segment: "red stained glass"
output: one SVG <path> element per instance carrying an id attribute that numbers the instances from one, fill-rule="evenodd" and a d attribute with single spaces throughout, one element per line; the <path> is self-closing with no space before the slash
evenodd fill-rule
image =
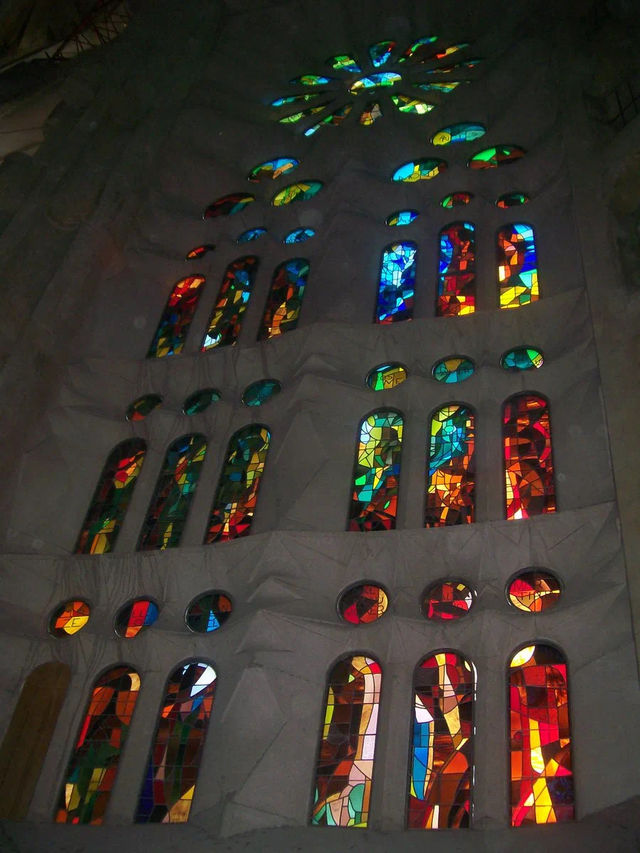
<path id="1" fill-rule="evenodd" d="M 229 264 L 226 270 L 201 348 L 204 351 L 218 346 L 235 345 L 241 328 L 242 319 L 250 298 L 258 266 L 258 257 L 249 255 L 239 258 Z"/>
<path id="2" fill-rule="evenodd" d="M 158 358 L 170 355 L 179 354 L 183 349 L 187 334 L 194 315 L 205 278 L 199 275 L 195 275 L 184 278 L 176 284 L 170 295 L 147 354 L 148 358 Z"/>
<path id="3" fill-rule="evenodd" d="M 535 395 L 516 395 L 505 402 L 503 417 L 503 438 L 505 465 L 506 518 L 510 520 L 528 518 L 539 514 L 550 513 L 556 510 L 551 441 L 549 408 L 546 399 Z"/>
<path id="4" fill-rule="evenodd" d="M 521 573 L 510 582 L 508 589 L 508 596 L 510 603 L 520 610 L 531 613 L 539 613 L 557 604 L 562 592 L 559 581 L 549 572 L 538 570 L 528 570 Z"/>
<path id="5" fill-rule="evenodd" d="M 448 620 L 456 620 L 465 616 L 473 606 L 474 600 L 473 592 L 466 584 L 460 581 L 439 581 L 429 587 L 423 598 L 422 606 L 423 612 L 427 619 Z"/>
<path id="6" fill-rule="evenodd" d="M 468 222 L 455 222 L 440 230 L 440 252 L 438 293 L 436 307 L 436 316 L 453 316 L 469 314 L 475 312 L 475 226 Z"/>
<path id="7" fill-rule="evenodd" d="M 472 523 L 475 516 L 475 484 L 474 461 L 475 439 L 475 415 L 468 407 L 453 404 L 443 407 L 432 416 L 428 452 L 427 492 L 425 521 L 425 527 L 434 527 Z"/>
<path id="8" fill-rule="evenodd" d="M 339 612 L 344 620 L 353 624 L 366 624 L 377 620 L 385 613 L 388 607 L 388 598 L 384 589 L 374 584 L 358 584 L 345 591 L 339 602 Z"/>

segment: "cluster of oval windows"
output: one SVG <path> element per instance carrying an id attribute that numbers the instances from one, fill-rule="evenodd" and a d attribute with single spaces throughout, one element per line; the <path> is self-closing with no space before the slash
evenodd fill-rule
<path id="1" fill-rule="evenodd" d="M 385 224 L 390 227 L 402 227 L 410 225 L 420 217 L 420 210 L 409 208 L 395 211 L 385 218 Z M 446 195 L 438 202 L 439 206 L 445 209 L 450 209 L 454 207 L 465 206 L 471 203 L 475 197 L 473 193 L 465 191 L 458 191 Z M 511 192 L 500 195 L 495 202 L 495 206 L 501 209 L 524 205 L 530 201 L 530 197 L 521 192 Z"/>
<path id="2" fill-rule="evenodd" d="M 250 407 L 260 406 L 281 391 L 281 383 L 276 379 L 262 379 L 255 382 L 246 387 L 241 398 L 243 405 Z M 198 414 L 206 410 L 212 404 L 222 399 L 222 395 L 218 390 L 211 388 L 205 388 L 195 392 L 187 397 L 182 407 L 182 412 L 186 415 Z M 126 420 L 136 422 L 143 420 L 163 402 L 163 396 L 153 393 L 149 393 L 136 398 L 127 408 L 125 415 Z"/>

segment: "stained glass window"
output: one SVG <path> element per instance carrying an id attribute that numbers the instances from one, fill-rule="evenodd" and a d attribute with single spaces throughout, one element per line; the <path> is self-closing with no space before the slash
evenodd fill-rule
<path id="1" fill-rule="evenodd" d="M 178 546 L 187 518 L 190 505 L 196 489 L 207 447 L 205 437 L 199 434 L 191 434 L 179 438 L 171 444 L 167 451 L 165 458 L 140 536 L 138 550 L 164 549 Z"/>
<path id="2" fill-rule="evenodd" d="M 218 390 L 211 388 L 206 388 L 197 391 L 190 395 L 185 401 L 183 407 L 183 413 L 190 416 L 205 411 L 211 404 L 221 400 L 221 395 Z"/>
<path id="3" fill-rule="evenodd" d="M 499 292 L 500 308 L 517 308 L 536 301 L 540 298 L 537 264 L 537 256 L 534 233 L 531 226 L 520 223 L 515 223 L 503 227 L 497 234 Z"/>
<path id="4" fill-rule="evenodd" d="M 399 167 L 393 174 L 392 179 L 395 182 L 401 182 L 412 183 L 423 180 L 429 180 L 434 178 L 447 168 L 447 163 L 443 160 L 431 158 L 431 159 L 424 158 L 415 161 L 411 161 Z"/>
<path id="5" fill-rule="evenodd" d="M 360 423 L 348 529 L 352 531 L 369 531 L 394 529 L 396 522 L 403 426 L 403 417 L 393 409 L 373 412 Z"/>
<path id="6" fill-rule="evenodd" d="M 352 109 L 352 104 L 347 104 L 338 108 L 304 131 L 304 135 L 308 137 L 316 133 L 321 128 L 325 126 L 340 126 L 350 113 Z M 273 204 L 276 204 L 275 199 Z"/>
<path id="7" fill-rule="evenodd" d="M 447 384 L 454 384 L 464 381 L 472 376 L 476 370 L 473 361 L 465 357 L 458 357 L 454 356 L 437 361 L 432 370 L 433 376 L 437 381 Z"/>
<path id="8" fill-rule="evenodd" d="M 120 756 L 126 742 L 140 687 L 140 678 L 135 670 L 123 665 L 112 668 L 96 680 L 76 741 L 74 750 L 66 770 L 65 779 L 59 798 L 55 820 L 60 823 L 87 824 L 98 825 L 102 823 L 117 773 Z"/>
<path id="9" fill-rule="evenodd" d="M 466 123 L 459 123 L 443 128 L 432 136 L 430 141 L 433 145 L 440 146 L 473 141 L 483 136 L 486 132 L 486 128 L 482 124 Z"/>
<path id="10" fill-rule="evenodd" d="M 546 399 L 532 394 L 513 395 L 505 402 L 503 412 L 503 438 L 505 465 L 506 518 L 510 520 L 527 518 L 540 514 L 555 512 L 556 508 L 549 409 Z"/>
<path id="11" fill-rule="evenodd" d="M 541 351 L 533 347 L 519 347 L 508 351 L 501 357 L 500 365 L 505 369 L 512 371 L 519 371 L 540 368 L 544 362 L 544 358 Z"/>
<path id="12" fill-rule="evenodd" d="M 177 283 L 170 295 L 147 354 L 147 358 L 157 358 L 182 353 L 188 331 L 194 315 L 205 278 L 199 275 L 194 275 L 183 279 Z"/>
<path id="13" fill-rule="evenodd" d="M 205 244 L 196 247 L 189 251 L 185 257 L 185 260 L 192 260 L 200 258 L 209 252 L 215 250 L 215 245 L 211 244 Z"/>
<path id="14" fill-rule="evenodd" d="M 301 227 L 293 230 L 286 235 L 283 241 L 286 244 L 292 244 L 304 242 L 309 239 L 315 236 L 315 230 L 310 228 Z"/>
<path id="15" fill-rule="evenodd" d="M 435 61 L 443 59 L 470 46 L 470 43 L 457 43 L 449 46 L 441 50 L 437 51 L 424 61 Z"/>
<path id="16" fill-rule="evenodd" d="M 418 62 L 427 58 L 431 53 L 430 45 L 438 40 L 438 36 L 425 36 L 415 41 L 407 48 L 402 56 L 397 61 L 401 63 L 409 60 L 414 62 Z"/>
<path id="17" fill-rule="evenodd" d="M 461 71 L 466 72 L 475 69 L 482 61 L 481 59 L 475 58 L 461 62 L 437 67 L 424 72 L 425 74 L 430 75 L 447 74 L 456 71 Z"/>
<path id="18" fill-rule="evenodd" d="M 162 403 L 163 397 L 157 394 L 146 394 L 133 401 L 128 407 L 125 414 L 126 420 L 133 421 L 139 421 L 143 419 Z"/>
<path id="19" fill-rule="evenodd" d="M 475 226 L 468 222 L 456 222 L 446 226 L 440 232 L 440 245 L 438 291 L 436 307 L 436 316 L 453 316 L 469 314 L 475 312 Z"/>
<path id="20" fill-rule="evenodd" d="M 201 348 L 204 351 L 215 347 L 235 344 L 239 334 L 243 315 L 246 309 L 252 290 L 258 266 L 258 256 L 249 255 L 235 260 L 227 267 Z"/>
<path id="21" fill-rule="evenodd" d="M 331 65 L 334 70 L 337 70 L 354 73 L 360 73 L 361 69 L 353 57 L 346 55 L 337 55 L 327 60 L 327 64 Z"/>
<path id="22" fill-rule="evenodd" d="M 270 179 L 276 179 L 284 175 L 289 173 L 299 166 L 299 161 L 294 158 L 278 158 L 266 161 L 254 167 L 249 174 L 247 179 L 251 182 L 257 182 Z"/>
<path id="23" fill-rule="evenodd" d="M 325 76 L 309 74 L 305 74 L 290 80 L 289 83 L 293 85 L 301 85 L 310 86 L 325 85 L 332 82 L 332 78 L 325 77 Z"/>
<path id="24" fill-rule="evenodd" d="M 470 825 L 473 772 L 475 668 L 472 663 L 453 651 L 444 650 L 425 659 L 416 670 L 414 681 L 414 715 L 409 777 L 408 827 L 424 829 L 462 828 Z"/>
<path id="25" fill-rule="evenodd" d="M 327 101 L 320 104 L 315 105 L 290 115 L 284 116 L 278 119 L 279 123 L 291 124 L 296 123 L 309 116 L 323 111 L 330 101 Z"/>
<path id="26" fill-rule="evenodd" d="M 89 620 L 90 616 L 90 606 L 84 600 L 71 600 L 65 602 L 57 608 L 52 615 L 49 625 L 50 633 L 54 636 L 59 638 L 73 635 L 85 627 Z"/>
<path id="27" fill-rule="evenodd" d="M 116 618 L 115 632 L 120 638 L 130 639 L 135 637 L 147 628 L 154 624 L 158 618 L 159 612 L 157 604 L 149 599 L 141 598 L 130 602 L 120 609 Z"/>
<path id="28" fill-rule="evenodd" d="M 502 195 L 496 200 L 496 206 L 503 209 L 507 209 L 514 206 L 519 206 L 528 203 L 530 200 L 529 196 L 521 192 L 510 192 Z"/>
<path id="29" fill-rule="evenodd" d="M 309 200 L 319 193 L 323 186 L 322 182 L 318 181 L 308 181 L 304 182 L 298 182 L 287 186 L 275 195 L 271 203 L 275 206 L 281 206 L 290 204 L 296 202 Z"/>
<path id="30" fill-rule="evenodd" d="M 457 206 L 464 206 L 470 203 L 473 198 L 473 194 L 469 192 L 459 191 L 445 196 L 440 202 L 440 206 L 446 209 L 450 209 Z"/>
<path id="31" fill-rule="evenodd" d="M 242 400 L 243 404 L 249 407 L 259 407 L 281 391 L 281 385 L 279 381 L 274 379 L 263 379 L 250 384 L 243 393 Z"/>
<path id="32" fill-rule="evenodd" d="M 418 211 L 410 209 L 405 210 L 400 210 L 393 213 L 388 216 L 385 221 L 385 224 L 392 227 L 398 227 L 408 225 L 417 219 L 419 215 Z"/>
<path id="33" fill-rule="evenodd" d="M 234 215 L 242 211 L 251 203 L 255 201 L 255 196 L 245 193 L 233 193 L 220 198 L 206 208 L 203 215 L 203 219 L 212 218 L 216 218 L 222 216 Z"/>
<path id="34" fill-rule="evenodd" d="M 390 97 L 392 101 L 400 113 L 410 113 L 420 115 L 426 114 L 435 108 L 434 104 L 400 94 L 395 94 Z"/>
<path id="35" fill-rule="evenodd" d="M 384 324 L 411 319 L 413 312 L 416 270 L 417 244 L 411 241 L 390 244 L 385 248 L 382 255 L 378 288 L 378 297 L 376 311 L 376 322 Z"/>
<path id="36" fill-rule="evenodd" d="M 233 607 L 231 599 L 226 594 L 218 592 L 209 592 L 196 598 L 188 607 L 185 614 L 185 621 L 190 630 L 196 633 L 210 633 L 220 629 L 231 615 Z"/>
<path id="37" fill-rule="evenodd" d="M 407 377 L 407 371 L 405 367 L 398 363 L 385 363 L 374 368 L 367 374 L 366 381 L 368 387 L 375 391 L 390 390 L 405 381 Z"/>
<path id="38" fill-rule="evenodd" d="M 431 431 L 428 448 L 428 468 L 425 524 L 427 528 L 474 522 L 475 515 L 475 474 L 474 470 L 475 416 L 470 408 L 459 404 L 449 404 L 434 413 L 431 420 Z"/>
<path id="39" fill-rule="evenodd" d="M 271 102 L 271 106 L 276 107 L 286 106 L 297 103 L 309 103 L 327 92 L 315 92 L 313 93 L 309 93 L 297 94 L 278 98 Z"/>
<path id="40" fill-rule="evenodd" d="M 394 41 L 387 40 L 376 43 L 370 46 L 368 50 L 371 61 L 374 67 L 378 68 L 385 64 L 389 59 L 396 44 Z"/>
<path id="41" fill-rule="evenodd" d="M 303 258 L 295 258 L 279 264 L 274 271 L 267 303 L 258 335 L 258 340 L 268 339 L 283 334 L 296 328 L 298 321 L 310 267 L 309 261 Z"/>
<path id="42" fill-rule="evenodd" d="M 249 534 L 256 506 L 259 487 L 264 470 L 270 441 L 270 433 L 266 426 L 255 424 L 243 428 L 233 435 L 228 445 L 226 459 L 220 478 L 206 533 L 205 543 L 232 540 Z"/>
<path id="43" fill-rule="evenodd" d="M 515 162 L 524 156 L 525 152 L 522 148 L 512 145 L 500 145 L 495 147 L 485 149 L 475 154 L 468 162 L 468 167 L 475 170 L 482 170 L 489 169 Z"/>
<path id="44" fill-rule="evenodd" d="M 361 583 L 351 587 L 342 594 L 338 603 L 338 609 L 341 617 L 346 621 L 352 624 L 366 624 L 378 620 L 388 609 L 388 597 L 385 590 L 380 586 L 370 583 Z"/>
<path id="45" fill-rule="evenodd" d="M 199 768 L 214 700 L 216 684 L 216 674 L 211 666 L 203 662 L 190 662 L 181 665 L 172 673 L 167 683 L 166 694 L 160 710 L 149 763 L 140 795 L 135 822 L 144 823 L 185 823 L 188 819 L 196 787 Z"/>
<path id="46" fill-rule="evenodd" d="M 455 580 L 439 581 L 431 585 L 423 595 L 422 604 L 422 612 L 427 619 L 434 620 L 455 621 L 467 615 L 474 603 L 474 594 L 470 587 L 462 581 Z"/>
<path id="47" fill-rule="evenodd" d="M 377 730 L 377 725 L 382 675 L 379 664 L 374 658 L 357 655 L 338 661 L 329 674 L 323 726 L 317 764 L 314 799 L 310 823 L 317 825 L 345 827 L 367 827 L 369 818 L 371 789 Z"/>
<path id="48" fill-rule="evenodd" d="M 360 116 L 359 121 L 360 125 L 365 126 L 372 126 L 378 119 L 382 117 L 382 112 L 380 104 L 374 100 L 366 104 Z"/>
<path id="49" fill-rule="evenodd" d="M 534 644 L 520 649 L 512 658 L 509 671 L 511 766 L 511 826 L 555 823 L 574 819 L 574 793 L 571 760 L 571 739 L 568 700 L 567 665 L 563 654 L 552 645 Z"/>
<path id="50" fill-rule="evenodd" d="M 376 72 L 357 80 L 350 86 L 349 90 L 350 94 L 356 95 L 363 91 L 373 91 L 382 88 L 392 87 L 402 79 L 400 74 L 393 72 Z"/>
<path id="51" fill-rule="evenodd" d="M 436 82 L 422 83 L 416 83 L 415 85 L 419 88 L 429 92 L 436 92 L 440 94 L 449 94 L 455 90 L 461 83 L 467 83 L 470 81 L 463 81 Z"/>
<path id="52" fill-rule="evenodd" d="M 560 598 L 562 591 L 560 583 L 556 577 L 548 571 L 537 569 L 529 569 L 519 573 L 509 584 L 507 592 L 509 602 L 518 609 L 530 613 L 539 613 L 556 605 Z"/>
<path id="53" fill-rule="evenodd" d="M 119 443 L 110 454 L 102 471 L 75 547 L 75 554 L 102 554 L 111 551 L 114 546 L 146 454 L 146 442 L 138 437 Z"/>
<path id="54" fill-rule="evenodd" d="M 253 228 L 246 230 L 239 235 L 235 243 L 241 244 L 254 241 L 260 239 L 263 235 L 267 233 L 267 228 L 259 226 L 259 227 Z"/>

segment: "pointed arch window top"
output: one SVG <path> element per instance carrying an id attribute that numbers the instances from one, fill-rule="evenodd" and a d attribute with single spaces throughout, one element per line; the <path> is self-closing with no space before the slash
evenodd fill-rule
<path id="1" fill-rule="evenodd" d="M 257 256 L 249 255 L 237 259 L 228 265 L 218 295 L 201 348 L 202 352 L 219 346 L 236 345 L 241 328 L 242 319 L 251 295 L 259 263 Z"/>
<path id="2" fill-rule="evenodd" d="M 176 284 L 170 295 L 147 354 L 147 358 L 159 358 L 180 353 L 183 349 L 188 331 L 194 315 L 203 286 L 205 282 L 205 277 L 200 275 L 193 275 L 183 279 Z"/>

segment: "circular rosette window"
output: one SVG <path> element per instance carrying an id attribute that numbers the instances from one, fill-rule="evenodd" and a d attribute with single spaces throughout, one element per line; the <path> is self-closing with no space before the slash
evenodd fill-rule
<path id="1" fill-rule="evenodd" d="M 220 629 L 231 615 L 233 607 L 230 597 L 224 593 L 216 591 L 211 591 L 196 598 L 188 607 L 185 614 L 185 623 L 190 630 L 196 633 L 209 633 Z"/>
<path id="2" fill-rule="evenodd" d="M 346 590 L 340 597 L 338 604 L 338 612 L 345 621 L 355 625 L 372 623 L 382 617 L 388 609 L 388 597 L 386 591 L 380 586 L 373 583 L 359 583 Z"/>
<path id="3" fill-rule="evenodd" d="M 124 605 L 117 614 L 115 627 L 115 631 L 118 636 L 122 638 L 129 639 L 133 638 L 149 627 L 154 624 L 158 617 L 159 611 L 157 604 L 152 600 L 144 598 L 139 598 Z"/>
<path id="4" fill-rule="evenodd" d="M 549 571 L 538 569 L 528 569 L 515 576 L 508 585 L 507 594 L 509 602 L 518 609 L 528 613 L 539 613 L 555 606 L 558 602 L 562 592 L 559 580 Z"/>
<path id="5" fill-rule="evenodd" d="M 74 635 L 87 625 L 90 617 L 90 607 L 86 601 L 79 600 L 69 600 L 58 606 L 50 618 L 49 627 L 49 631 L 54 637 L 61 638 Z"/>
<path id="6" fill-rule="evenodd" d="M 424 616 L 428 619 L 449 621 L 461 619 L 468 614 L 474 604 L 475 596 L 470 587 L 460 580 L 445 580 L 436 582 L 426 589 L 422 601 L 422 609 Z"/>

